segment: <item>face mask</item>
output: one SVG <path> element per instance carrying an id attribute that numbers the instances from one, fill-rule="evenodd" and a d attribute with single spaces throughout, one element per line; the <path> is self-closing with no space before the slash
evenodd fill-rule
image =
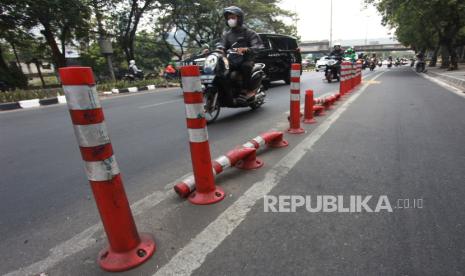
<path id="1" fill-rule="evenodd" d="M 237 26 L 237 20 L 235 19 L 228 19 L 228 20 L 227 22 L 229 27 L 233 28 Z"/>

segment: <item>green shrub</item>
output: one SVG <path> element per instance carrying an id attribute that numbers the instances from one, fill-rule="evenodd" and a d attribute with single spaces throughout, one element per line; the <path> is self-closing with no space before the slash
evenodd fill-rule
<path id="1" fill-rule="evenodd" d="M 0 92 L 0 103 L 13 102 L 24 100 L 33 99 L 37 99 L 52 98 L 58 95 L 64 95 L 63 91 L 60 87 L 55 89 L 44 89 L 22 90 L 18 89 L 14 91 Z M 106 82 L 97 84 L 97 92 L 111 91 L 111 89 L 115 88 L 119 89 L 131 87 L 142 87 L 150 85 L 154 85 L 157 87 L 164 86 L 167 84 L 165 80 L 161 78 L 154 79 L 150 79 L 131 82 L 124 81 L 110 82 Z"/>

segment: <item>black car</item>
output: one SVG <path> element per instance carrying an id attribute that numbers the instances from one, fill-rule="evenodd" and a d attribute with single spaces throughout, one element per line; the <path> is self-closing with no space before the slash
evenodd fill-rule
<path id="1" fill-rule="evenodd" d="M 258 33 L 262 40 L 264 45 L 264 49 L 257 52 L 254 58 L 255 63 L 264 63 L 265 67 L 264 69 L 266 76 L 264 84 L 268 84 L 272 81 L 284 80 L 286 84 L 290 84 L 290 72 L 292 63 L 302 63 L 302 59 L 296 38 L 291 36 L 275 34 Z M 187 59 L 183 60 L 182 64 L 184 65 L 195 64 L 203 67 L 206 55 L 199 53 Z M 216 40 L 208 44 L 213 50 L 218 40 Z"/>
<path id="2" fill-rule="evenodd" d="M 264 70 L 266 75 L 266 82 L 281 80 L 284 80 L 288 85 L 290 82 L 290 72 L 292 63 L 302 63 L 302 59 L 299 47 L 298 49 L 297 39 L 291 36 L 274 34 L 259 33 L 264 45 L 265 49 L 256 55 L 255 62 L 264 63 L 266 66 Z"/>

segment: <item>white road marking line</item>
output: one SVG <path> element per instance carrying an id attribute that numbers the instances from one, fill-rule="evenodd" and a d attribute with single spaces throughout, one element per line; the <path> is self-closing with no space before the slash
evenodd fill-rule
<path id="1" fill-rule="evenodd" d="M 181 99 L 176 99 L 178 100 L 174 100 L 162 102 L 154 104 L 149 105 L 139 106 L 139 109 L 142 109 L 154 107 L 170 103 L 179 102 L 184 101 Z"/>
<path id="2" fill-rule="evenodd" d="M 234 230 L 245 218 L 248 213 L 258 200 L 270 192 L 288 173 L 298 162 L 326 132 L 348 107 L 354 101 L 365 91 L 369 84 L 365 84 L 360 90 L 353 95 L 336 110 L 308 136 L 296 146 L 266 173 L 264 180 L 255 183 L 241 196 L 183 248 L 165 265 L 152 276 L 171 275 L 189 275 L 195 270 L 201 266 L 208 254 L 212 253 Z M 374 80 L 380 76 L 385 72 L 381 72 L 372 79 Z"/>
<path id="3" fill-rule="evenodd" d="M 78 253 L 83 250 L 95 244 L 97 240 L 94 237 L 95 234 L 103 230 L 100 222 L 86 229 L 80 233 L 50 249 L 50 255 L 43 259 L 29 265 L 10 272 L 3 276 L 16 276 L 33 275 L 38 273 L 41 271 L 45 271 L 53 267 L 68 257 Z M 134 216 L 138 215 L 149 209 L 154 207 L 169 197 L 173 195 L 172 188 L 175 184 L 182 180 L 192 173 L 187 173 L 176 180 L 164 186 L 164 191 L 156 191 L 130 205 Z M 141 94 L 132 94 L 136 96 Z M 282 128 L 279 126 L 277 130 Z"/>
<path id="4" fill-rule="evenodd" d="M 96 244 L 97 240 L 101 236 L 95 237 L 95 234 L 103 230 L 100 222 L 88 228 L 66 241 L 65 241 L 50 249 L 50 255 L 43 259 L 27 266 L 28 267 L 23 267 L 5 274 L 4 276 L 14 276 L 35 275 L 41 272 L 46 271 L 58 264 L 66 258 L 75 254 L 91 246 Z M 133 216 L 137 216 L 159 204 L 167 198 L 177 196 L 172 192 L 172 187 L 190 174 L 185 174 L 174 181 L 165 185 L 163 191 L 156 191 L 141 199 L 131 204 L 131 208 Z"/>
<path id="5" fill-rule="evenodd" d="M 435 78 L 423 73 L 417 73 L 421 76 L 437 84 L 451 92 L 457 95 L 465 98 L 465 94 L 462 90 L 447 83 L 439 79 Z"/>

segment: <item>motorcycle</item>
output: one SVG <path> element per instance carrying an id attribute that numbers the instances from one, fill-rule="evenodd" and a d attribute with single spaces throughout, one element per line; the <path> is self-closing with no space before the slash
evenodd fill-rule
<path id="1" fill-rule="evenodd" d="M 337 60 L 335 56 L 330 56 L 329 59 L 326 64 L 325 71 L 325 79 L 330 83 L 333 81 L 331 80 L 337 79 L 337 81 L 340 81 L 340 61 Z"/>
<path id="2" fill-rule="evenodd" d="M 388 60 L 388 62 L 387 67 L 390 68 L 391 68 L 393 64 L 392 60 Z"/>
<path id="3" fill-rule="evenodd" d="M 265 103 L 266 90 L 262 82 L 265 77 L 264 68 L 266 64 L 260 63 L 256 63 L 253 68 L 248 90 L 246 91 L 245 95 L 241 95 L 243 85 L 242 81 L 242 77 L 240 73 L 232 70 L 236 60 L 240 59 L 242 55 L 233 49 L 229 49 L 225 56 L 223 50 L 213 50 L 206 58 L 196 59 L 195 64 L 202 64 L 200 77 L 202 86 L 204 102 L 205 117 L 208 123 L 214 122 L 218 117 L 222 107 L 238 108 L 245 107 L 249 107 L 255 110 Z M 225 89 L 231 89 L 232 94 L 236 101 L 236 105 L 227 102 L 226 93 Z"/>
<path id="4" fill-rule="evenodd" d="M 372 71 L 376 68 L 376 64 L 374 59 L 372 59 L 371 58 L 369 67 L 370 71 Z"/>
<path id="5" fill-rule="evenodd" d="M 140 80 L 144 80 L 145 77 L 143 72 L 142 70 L 138 70 L 138 72 L 134 74 L 130 72 L 125 73 L 122 79 L 124 80 L 122 81 L 128 81 L 130 82 Z"/>
<path id="6" fill-rule="evenodd" d="M 363 60 L 362 66 L 362 70 L 364 70 L 369 67 L 369 61 L 367 60 Z"/>
<path id="7" fill-rule="evenodd" d="M 424 60 L 418 59 L 415 66 L 416 70 L 416 72 L 420 73 L 422 72 L 426 72 L 425 68 L 425 64 Z"/>

